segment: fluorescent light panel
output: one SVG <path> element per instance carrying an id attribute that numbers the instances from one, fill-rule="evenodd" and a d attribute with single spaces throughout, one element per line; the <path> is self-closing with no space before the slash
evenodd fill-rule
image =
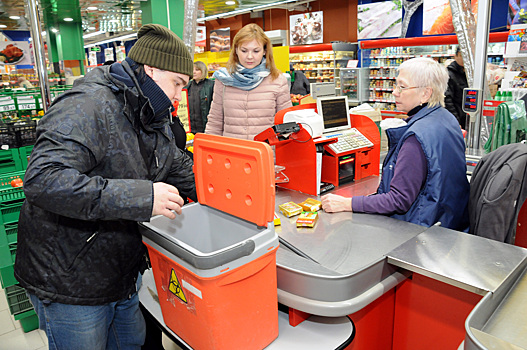
<path id="1" fill-rule="evenodd" d="M 99 31 L 91 33 L 90 33 L 83 35 L 83 37 L 84 39 L 99 35 L 105 33 L 105 31 Z"/>
<path id="2" fill-rule="evenodd" d="M 297 2 L 297 0 L 284 0 L 286 1 L 281 1 L 273 3 L 261 5 L 245 9 L 241 9 L 233 11 L 201 18 L 197 18 L 197 22 L 201 23 L 210 20 L 221 18 L 234 16 L 240 14 L 263 10 L 267 8 L 271 8 L 275 6 L 281 5 L 294 2 Z"/>

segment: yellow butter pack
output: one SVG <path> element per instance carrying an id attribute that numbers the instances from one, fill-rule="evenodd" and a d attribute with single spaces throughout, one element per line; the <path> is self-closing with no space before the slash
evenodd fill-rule
<path id="1" fill-rule="evenodd" d="M 298 204 L 302 207 L 303 211 L 309 212 L 313 212 L 317 211 L 321 209 L 321 201 L 312 198 L 308 198 L 303 202 L 302 202 Z"/>
<path id="2" fill-rule="evenodd" d="M 278 216 L 276 212 L 274 214 L 274 226 L 279 226 L 281 225 L 281 221 L 279 216 Z"/>
<path id="3" fill-rule="evenodd" d="M 302 207 L 296 203 L 295 203 L 291 201 L 283 204 L 279 205 L 279 209 L 282 214 L 288 217 L 291 217 L 300 214 L 302 211 Z"/>
<path id="4" fill-rule="evenodd" d="M 318 213 L 316 212 L 302 212 L 298 219 L 297 218 L 296 225 L 298 227 L 314 227 L 318 219 Z"/>

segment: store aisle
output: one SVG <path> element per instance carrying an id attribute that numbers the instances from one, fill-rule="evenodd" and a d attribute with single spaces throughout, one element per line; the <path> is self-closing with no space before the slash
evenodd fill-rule
<path id="1" fill-rule="evenodd" d="M 45 333 L 39 330 L 38 329 L 30 332 L 24 333 L 19 322 L 10 313 L 4 290 L 0 286 L 0 350 L 47 350 L 47 339 Z"/>

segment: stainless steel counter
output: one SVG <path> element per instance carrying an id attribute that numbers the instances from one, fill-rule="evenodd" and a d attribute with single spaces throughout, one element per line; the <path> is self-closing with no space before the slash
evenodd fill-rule
<path id="1" fill-rule="evenodd" d="M 502 349 L 506 350 L 527 349 L 527 314 L 525 311 L 527 308 L 527 269 L 523 263 L 523 268 L 517 269 L 514 273 L 514 277 L 502 285 L 496 293 L 489 293 L 474 309 L 468 317 L 465 326 L 466 335 L 464 345 L 464 350 Z"/>
<path id="2" fill-rule="evenodd" d="M 288 218 L 280 214 L 282 225 L 275 228 L 281 239 L 307 257 L 303 257 L 281 245 L 277 253 L 278 299 L 281 303 L 302 311 L 323 316 L 340 316 L 354 313 L 369 304 L 402 281 L 413 271 L 451 285 L 482 295 L 490 294 L 496 296 L 510 289 L 527 263 L 527 250 L 518 247 L 439 227 L 428 228 L 383 216 L 353 213 L 339 213 L 329 214 L 319 210 L 319 220 L 314 228 L 296 228 L 296 217 Z M 338 188 L 333 193 L 350 196 L 374 193 L 379 178 L 371 177 Z M 300 202 L 311 196 L 289 190 L 277 189 L 276 200 L 276 212 L 278 213 L 278 205 L 289 201 Z"/>
<path id="3" fill-rule="evenodd" d="M 388 264 L 386 258 L 387 253 L 425 230 L 424 227 L 383 216 L 352 213 L 348 212 L 329 214 L 319 210 L 319 219 L 314 228 L 296 228 L 296 217 L 288 218 L 279 213 L 278 205 L 291 201 L 298 203 L 311 196 L 291 190 L 278 189 L 276 196 L 276 210 L 281 219 L 281 225 L 274 228 L 283 241 L 277 253 L 278 301 L 301 311 L 323 316 L 342 316 L 351 314 L 361 309 L 406 278 L 397 268 Z M 339 188 L 332 193 L 347 195 L 369 194 L 375 191 L 378 183 L 378 177 L 371 177 Z M 301 257 L 285 247 L 283 243 L 289 243 L 311 259 Z"/>
<path id="4" fill-rule="evenodd" d="M 527 250 L 521 248 L 465 233 L 438 227 L 431 227 L 410 241 L 405 243 L 388 253 L 388 263 L 409 270 L 484 296 L 488 292 L 494 292 L 508 279 L 512 276 L 514 271 L 519 268 L 527 256 Z"/>

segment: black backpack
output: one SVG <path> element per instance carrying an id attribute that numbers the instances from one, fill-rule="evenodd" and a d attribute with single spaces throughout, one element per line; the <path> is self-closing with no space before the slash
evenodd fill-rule
<path id="1" fill-rule="evenodd" d="M 470 226 L 469 233 L 510 244 L 515 243 L 516 227 L 519 212 L 527 196 L 526 176 L 527 152 L 527 145 L 522 143 L 515 143 L 502 146 L 482 157 L 475 169 L 470 180 L 469 214 Z"/>

